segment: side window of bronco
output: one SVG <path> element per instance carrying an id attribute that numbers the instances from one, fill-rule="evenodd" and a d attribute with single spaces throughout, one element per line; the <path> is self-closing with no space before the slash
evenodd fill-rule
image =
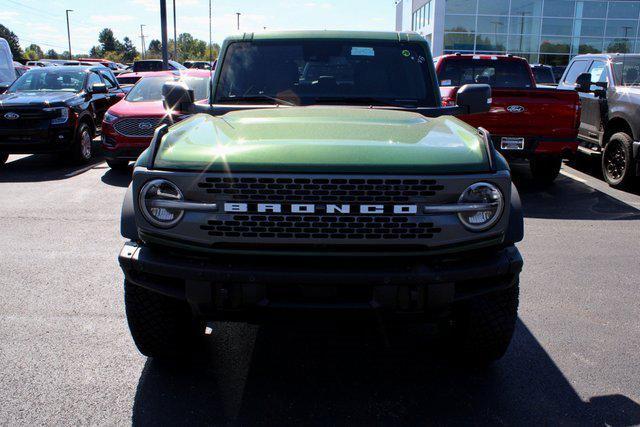
<path id="1" fill-rule="evenodd" d="M 577 77 L 581 74 L 586 72 L 589 64 L 589 60 L 575 60 L 571 65 L 565 76 L 563 83 L 572 85 L 576 83 Z"/>

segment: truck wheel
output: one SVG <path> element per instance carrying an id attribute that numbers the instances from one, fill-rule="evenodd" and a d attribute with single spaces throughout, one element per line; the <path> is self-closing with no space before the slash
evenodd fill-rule
<path id="1" fill-rule="evenodd" d="M 0 166 L 4 165 L 8 159 L 8 156 L 10 155 L 6 154 L 0 153 Z"/>
<path id="2" fill-rule="evenodd" d="M 197 322 L 193 319 L 190 308 L 186 303 L 148 290 L 133 284 L 125 280 L 124 284 L 126 313 L 129 327 L 136 346 L 143 355 L 150 357 L 169 361 L 178 360 L 190 355 L 193 351 L 198 337 Z"/>
<path id="3" fill-rule="evenodd" d="M 120 171 L 125 171 L 128 169 L 129 165 L 129 161 L 125 160 L 119 160 L 115 159 L 113 160 L 106 160 L 107 165 L 112 169 Z"/>
<path id="4" fill-rule="evenodd" d="M 87 124 L 83 123 L 79 125 L 74 143 L 71 149 L 71 154 L 74 162 L 80 164 L 88 163 L 92 158 L 93 154 L 92 145 L 93 136 L 90 128 Z"/>
<path id="5" fill-rule="evenodd" d="M 612 135 L 604 150 L 602 157 L 602 173 L 607 183 L 613 187 L 619 187 L 623 188 L 629 186 L 635 177 L 635 172 L 632 163 L 633 156 L 632 153 L 632 138 L 627 134 L 623 132 L 619 132 Z"/>
<path id="6" fill-rule="evenodd" d="M 477 366 L 485 366 L 502 357 L 510 344 L 515 328 L 519 298 L 519 279 L 516 279 L 515 283 L 507 289 L 481 296 L 462 302 L 454 308 L 452 337 L 451 349 L 456 359 L 465 363 Z"/>
<path id="7" fill-rule="evenodd" d="M 549 185 L 556 179 L 560 171 L 562 161 L 561 157 L 537 156 L 530 159 L 530 171 L 535 181 L 544 185 Z"/>

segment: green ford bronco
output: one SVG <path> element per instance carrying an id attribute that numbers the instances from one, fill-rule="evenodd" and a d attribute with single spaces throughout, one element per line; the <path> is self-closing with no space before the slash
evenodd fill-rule
<path id="1" fill-rule="evenodd" d="M 414 33 L 326 32 L 251 33 L 227 39 L 223 45 L 208 105 L 195 104 L 187 87 L 176 81 L 163 87 L 166 108 L 193 116 L 171 127 L 158 127 L 151 146 L 138 158 L 122 211 L 122 235 L 128 239 L 118 258 L 125 275 L 124 289 L 127 317 L 132 335 L 140 351 L 147 356 L 172 359 L 191 353 L 213 320 L 260 322 L 270 318 L 292 318 L 297 315 L 330 316 L 347 313 L 349 317 L 373 313 L 377 319 L 428 322 L 440 326 L 454 354 L 469 362 L 486 363 L 501 357 L 510 343 L 516 322 L 522 258 L 514 244 L 523 238 L 523 222 L 518 193 L 512 184 L 510 170 L 484 130 L 473 128 L 451 116 L 488 111 L 491 93 L 487 85 L 466 85 L 457 93 L 457 106 L 442 107 L 430 49 L 425 40 Z"/>

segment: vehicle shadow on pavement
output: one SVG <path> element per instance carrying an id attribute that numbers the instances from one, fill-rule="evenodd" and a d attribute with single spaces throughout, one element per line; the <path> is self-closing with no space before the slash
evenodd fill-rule
<path id="1" fill-rule="evenodd" d="M 170 369 L 152 360 L 147 361 L 140 378 L 135 398 L 132 419 L 134 425 L 176 424 L 193 425 L 226 425 L 357 424 L 372 423 L 421 425 L 430 424 L 511 424 L 520 425 L 557 424 L 629 426 L 640 423 L 640 405 L 622 395 L 596 396 L 584 402 L 525 325 L 519 320 L 512 345 L 503 359 L 487 370 L 462 369 L 449 362 L 439 349 L 439 341 L 426 331 L 411 331 L 390 345 L 384 345 L 375 327 L 349 331 L 339 326 L 312 329 L 271 326 L 256 327 L 241 325 L 220 324 L 211 343 L 212 355 L 209 362 L 194 363 L 182 370 Z"/>
<path id="2" fill-rule="evenodd" d="M 65 158 L 55 154 L 33 154 L 13 160 L 11 156 L 9 162 L 4 165 L 0 166 L 0 182 L 41 182 L 62 180 L 72 178 L 87 172 L 103 162 L 102 158 L 96 157 L 90 163 L 79 165 L 73 164 Z"/>
<path id="3" fill-rule="evenodd" d="M 581 220 L 640 220 L 640 211 L 629 205 L 613 197 L 576 180 L 560 175 L 553 184 L 543 187 L 537 185 L 526 177 L 516 176 L 515 182 L 521 197 L 524 215 L 528 218 Z"/>
<path id="4" fill-rule="evenodd" d="M 127 188 L 130 184 L 132 180 L 132 168 L 125 170 L 115 170 L 108 167 L 102 178 L 101 176 L 101 181 L 106 184 L 111 186 Z"/>

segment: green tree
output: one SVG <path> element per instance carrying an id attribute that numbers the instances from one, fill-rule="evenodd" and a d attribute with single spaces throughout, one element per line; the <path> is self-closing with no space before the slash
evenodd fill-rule
<path id="1" fill-rule="evenodd" d="M 102 52 L 109 52 L 118 51 L 118 42 L 114 35 L 112 30 L 109 28 L 105 28 L 99 33 L 98 40 L 101 45 Z"/>
<path id="2" fill-rule="evenodd" d="M 89 56 L 92 58 L 102 58 L 103 54 L 102 48 L 99 46 L 93 46 L 90 50 L 89 52 Z"/>
<path id="3" fill-rule="evenodd" d="M 60 55 L 53 49 L 51 49 L 46 52 L 45 57 L 48 59 L 59 59 L 60 57 Z"/>
<path id="4" fill-rule="evenodd" d="M 0 38 L 4 38 L 8 43 L 14 60 L 18 60 L 23 59 L 23 53 L 19 43 L 19 38 L 10 30 L 6 27 L 0 24 Z"/>
<path id="5" fill-rule="evenodd" d="M 124 37 L 122 45 L 123 46 L 121 55 L 122 57 L 122 61 L 127 62 L 132 62 L 138 55 L 138 51 L 129 37 Z"/>
<path id="6" fill-rule="evenodd" d="M 31 61 L 39 60 L 40 58 L 37 53 L 37 52 L 33 50 L 27 49 L 24 53 L 24 58 Z"/>
<path id="7" fill-rule="evenodd" d="M 36 44 L 32 44 L 28 46 L 26 50 L 34 51 L 38 57 L 38 59 L 40 59 L 44 57 L 44 53 L 40 47 Z"/>
<path id="8" fill-rule="evenodd" d="M 151 56 L 160 56 L 162 53 L 162 45 L 160 40 L 154 39 L 150 41 L 147 51 L 147 54 Z"/>

